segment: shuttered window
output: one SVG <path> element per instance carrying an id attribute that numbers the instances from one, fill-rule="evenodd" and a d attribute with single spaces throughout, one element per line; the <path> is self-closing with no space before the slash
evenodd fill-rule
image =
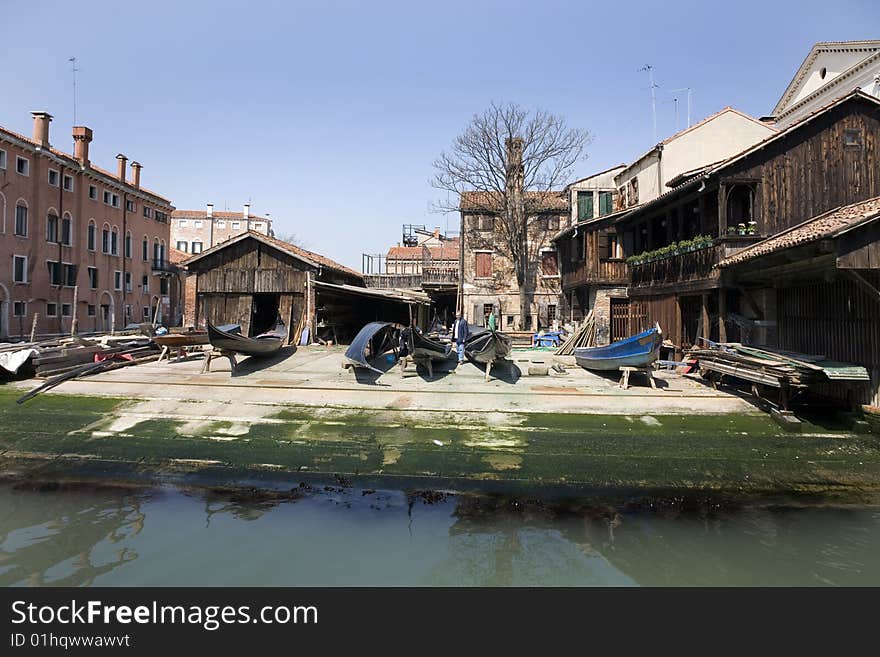
<path id="1" fill-rule="evenodd" d="M 545 276 L 554 276 L 558 275 L 557 255 L 555 251 L 544 251 L 541 255 L 541 260 L 542 274 Z"/>
<path id="2" fill-rule="evenodd" d="M 579 221 L 589 219 L 593 217 L 594 212 L 593 195 L 593 191 L 577 191 L 577 217 Z"/>
<path id="3" fill-rule="evenodd" d="M 613 212 L 613 193 L 609 191 L 604 191 L 599 193 L 599 217 Z"/>
<path id="4" fill-rule="evenodd" d="M 476 258 L 476 277 L 483 277 L 481 278 L 491 277 L 492 273 L 492 253 L 484 252 L 479 252 L 475 254 Z"/>

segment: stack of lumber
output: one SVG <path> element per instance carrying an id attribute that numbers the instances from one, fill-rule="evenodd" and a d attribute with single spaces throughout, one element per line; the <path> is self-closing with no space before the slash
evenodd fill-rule
<path id="1" fill-rule="evenodd" d="M 84 364 L 102 360 L 114 355 L 128 354 L 139 360 L 159 353 L 158 347 L 152 344 L 148 336 L 140 335 L 98 335 L 87 339 L 76 337 L 56 338 L 35 342 L 25 342 L 0 344 L 0 353 L 24 350 L 33 350 L 30 360 L 38 377 L 50 377 L 70 371 Z"/>
<path id="2" fill-rule="evenodd" d="M 815 356 L 747 346 L 737 343 L 713 343 L 705 341 L 709 345 L 705 348 L 694 348 L 685 357 L 698 359 L 701 372 L 712 372 L 774 387 L 805 388 L 815 384 L 827 382 L 831 379 L 859 381 L 867 377 L 867 372 L 861 373 L 862 368 L 845 364 L 826 361 L 824 356 Z M 848 372 L 844 377 L 837 373 L 844 370 Z"/>
<path id="3" fill-rule="evenodd" d="M 555 355 L 562 356 L 572 355 L 575 348 L 595 346 L 596 334 L 596 326 L 592 309 L 586 318 L 579 328 L 571 334 L 567 340 L 556 350 Z"/>

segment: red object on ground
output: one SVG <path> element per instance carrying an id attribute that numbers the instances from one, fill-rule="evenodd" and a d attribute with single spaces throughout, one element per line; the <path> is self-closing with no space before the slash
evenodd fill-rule
<path id="1" fill-rule="evenodd" d="M 131 354 L 121 354 L 117 353 L 113 354 L 108 354 L 94 353 L 94 362 L 102 362 L 108 360 L 120 360 L 133 361 L 134 359 Z"/>

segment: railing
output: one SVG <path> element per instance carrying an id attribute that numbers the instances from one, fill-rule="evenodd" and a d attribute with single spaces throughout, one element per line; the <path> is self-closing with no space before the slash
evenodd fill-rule
<path id="1" fill-rule="evenodd" d="M 671 256 L 631 267 L 631 285 L 635 287 L 661 285 L 711 278 L 714 265 L 723 257 L 724 249 L 723 244 L 717 243 L 709 247 L 686 253 Z"/>
<path id="2" fill-rule="evenodd" d="M 363 274 L 366 287 L 371 288 L 388 288 L 417 289 L 421 287 L 422 278 L 421 274 Z"/>
<path id="3" fill-rule="evenodd" d="M 598 270 L 595 275 L 596 282 L 628 282 L 629 278 L 629 268 L 625 261 L 621 259 L 600 259 L 598 265 Z"/>
<path id="4" fill-rule="evenodd" d="M 176 271 L 176 265 L 167 260 L 161 259 L 153 259 L 151 268 L 153 272 L 168 273 L 172 273 Z"/>
<path id="5" fill-rule="evenodd" d="M 562 272 L 562 286 L 568 288 L 581 284 L 596 283 L 608 283 L 626 285 L 629 281 L 629 267 L 624 259 L 611 259 L 603 258 L 596 262 L 582 261 L 578 263 L 573 263 L 573 267 L 563 263 Z"/>
<path id="6" fill-rule="evenodd" d="M 422 273 L 422 285 L 431 284 L 435 285 L 442 284 L 457 284 L 459 279 L 459 271 L 457 267 L 425 267 Z"/>

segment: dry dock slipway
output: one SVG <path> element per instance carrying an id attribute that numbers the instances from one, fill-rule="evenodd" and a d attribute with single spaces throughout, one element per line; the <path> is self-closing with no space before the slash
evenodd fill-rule
<path id="1" fill-rule="evenodd" d="M 521 376 L 535 360 L 552 361 L 547 352 L 515 352 L 513 366 L 499 366 L 486 384 L 482 370 L 466 363 L 457 374 L 440 367 L 431 380 L 411 366 L 403 374 L 391 361 L 382 375 L 343 370 L 341 347 L 288 347 L 271 360 L 242 360 L 233 374 L 226 360 L 215 360 L 209 373 L 200 375 L 203 359 L 144 364 L 73 381 L 19 406 L 14 400 L 35 382 L 27 381 L 0 387 L 0 470 L 7 478 L 142 483 L 170 482 L 187 485 L 291 488 L 303 483 L 352 483 L 364 487 L 569 496 L 588 494 L 633 495 L 709 493 L 737 497 L 785 497 L 860 502 L 880 500 L 880 443 L 875 422 L 833 422 L 806 422 L 799 433 L 786 432 L 744 397 L 673 373 L 657 372 L 658 390 L 652 390 L 634 376 L 628 391 L 619 389 L 616 376 L 604 377 L 573 367 L 550 376 Z"/>

